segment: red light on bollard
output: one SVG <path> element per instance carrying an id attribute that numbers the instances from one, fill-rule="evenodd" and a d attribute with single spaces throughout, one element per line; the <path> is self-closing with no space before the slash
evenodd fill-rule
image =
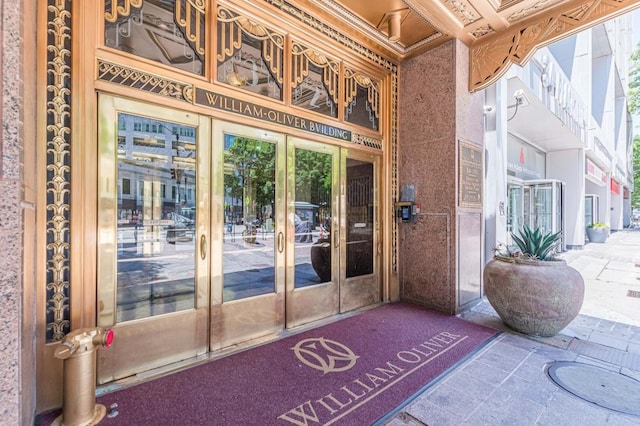
<path id="1" fill-rule="evenodd" d="M 114 333 L 113 329 L 107 329 L 105 333 L 105 337 L 104 344 L 106 347 L 110 347 L 112 345 L 115 335 L 114 337 Z"/>

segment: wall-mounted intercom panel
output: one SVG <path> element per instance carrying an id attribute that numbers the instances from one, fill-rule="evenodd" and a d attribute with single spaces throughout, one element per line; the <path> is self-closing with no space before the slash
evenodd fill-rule
<path id="1" fill-rule="evenodd" d="M 414 222 L 415 216 L 420 213 L 420 205 L 414 203 L 415 197 L 415 186 L 412 184 L 407 184 L 402 186 L 401 193 L 401 201 L 396 202 L 396 212 L 397 218 L 404 222 Z"/>
<path id="2" fill-rule="evenodd" d="M 412 202 L 406 201 L 402 201 L 395 204 L 396 208 L 396 212 L 397 218 L 404 222 L 413 222 L 416 215 L 420 213 L 420 205 Z"/>

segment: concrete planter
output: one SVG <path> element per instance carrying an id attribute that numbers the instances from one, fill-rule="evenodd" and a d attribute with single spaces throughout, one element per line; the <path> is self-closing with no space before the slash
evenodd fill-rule
<path id="1" fill-rule="evenodd" d="M 567 326 L 579 313 L 584 297 L 584 281 L 579 272 L 566 264 L 564 260 L 543 261 L 528 259 L 508 258 L 496 257 L 486 265 L 484 272 L 484 283 L 486 296 L 502 320 L 511 328 L 525 334 L 541 336 L 553 336 Z"/>
<path id="2" fill-rule="evenodd" d="M 606 242 L 607 238 L 608 238 L 610 229 L 608 228 L 586 228 L 587 236 L 590 242 L 597 243 L 602 243 Z"/>

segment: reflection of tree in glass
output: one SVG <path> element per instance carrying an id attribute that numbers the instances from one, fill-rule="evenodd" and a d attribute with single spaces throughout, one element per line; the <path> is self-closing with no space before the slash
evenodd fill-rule
<path id="1" fill-rule="evenodd" d="M 233 167 L 231 171 L 227 170 L 224 177 L 225 188 L 230 189 L 229 195 L 242 201 L 244 218 L 255 217 L 257 212 L 263 212 L 266 206 L 271 206 L 275 199 L 275 146 L 270 143 L 248 138 L 235 137 L 225 152 L 225 162 Z"/>
<path id="2" fill-rule="evenodd" d="M 320 217 L 324 218 L 325 216 L 330 215 L 332 176 L 332 156 L 329 154 L 300 149 L 296 149 L 296 155 L 295 159 L 296 169 L 296 201 L 305 201 L 315 205 L 320 206 Z"/>

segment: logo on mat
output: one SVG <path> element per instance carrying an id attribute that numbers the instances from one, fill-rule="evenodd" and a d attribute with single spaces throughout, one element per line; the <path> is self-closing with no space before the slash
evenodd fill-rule
<path id="1" fill-rule="evenodd" d="M 292 349 L 299 360 L 304 364 L 314 369 L 323 371 L 323 373 L 334 372 L 340 372 L 348 370 L 354 366 L 358 357 L 353 351 L 346 346 L 338 342 L 321 337 L 319 338 L 311 338 L 302 340 L 295 345 Z"/>

